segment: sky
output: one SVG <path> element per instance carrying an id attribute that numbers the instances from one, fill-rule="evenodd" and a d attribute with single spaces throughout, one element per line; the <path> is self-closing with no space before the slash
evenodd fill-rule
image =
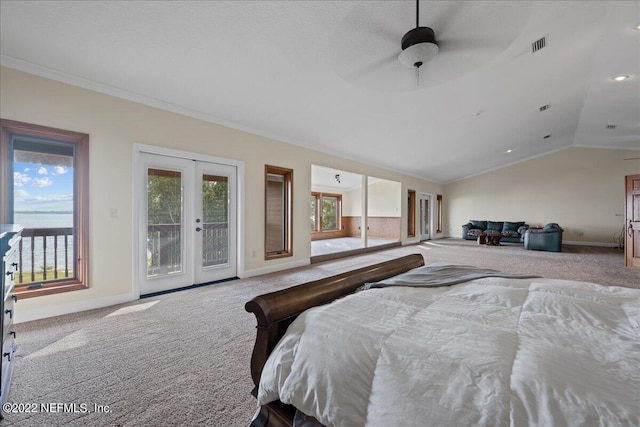
<path id="1" fill-rule="evenodd" d="M 60 166 L 14 162 L 14 211 L 73 211 L 73 169 Z"/>

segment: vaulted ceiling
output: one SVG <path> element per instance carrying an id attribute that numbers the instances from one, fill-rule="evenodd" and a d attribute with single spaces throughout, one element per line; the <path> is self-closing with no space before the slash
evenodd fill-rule
<path id="1" fill-rule="evenodd" d="M 420 25 L 433 28 L 440 51 L 417 72 L 398 63 L 401 36 L 416 25 L 415 1 L 177 1 L 143 2 L 93 1 L 1 1 L 0 5 L 0 64 L 6 66 L 288 142 L 438 182 L 448 182 L 571 146 L 640 149 L 640 30 L 640 1 L 420 1 Z M 544 37 L 545 47 L 534 52 L 533 44 Z M 625 81 L 613 81 L 615 75 L 628 75 Z"/>

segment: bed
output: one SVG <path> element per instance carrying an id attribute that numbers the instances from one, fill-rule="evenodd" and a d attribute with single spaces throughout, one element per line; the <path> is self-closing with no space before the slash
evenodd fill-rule
<path id="1" fill-rule="evenodd" d="M 251 373 L 259 406 L 251 426 L 395 426 L 527 425 L 640 426 L 640 290 L 509 274 L 467 267 L 436 264 L 424 265 L 423 255 L 415 254 L 253 298 L 245 307 L 257 320 L 257 337 L 251 360 Z"/>

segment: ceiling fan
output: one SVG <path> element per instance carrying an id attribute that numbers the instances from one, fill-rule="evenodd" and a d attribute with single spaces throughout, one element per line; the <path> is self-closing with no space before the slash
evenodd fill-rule
<path id="1" fill-rule="evenodd" d="M 435 38 L 435 33 L 431 27 L 420 27 L 419 20 L 420 16 L 419 11 L 419 0 L 416 0 L 416 27 L 404 34 L 401 40 L 401 45 L 402 51 L 397 58 L 401 64 L 408 67 L 414 67 L 416 71 L 416 82 L 419 87 L 419 70 L 421 66 L 434 57 L 438 53 L 439 48 Z"/>
<path id="2" fill-rule="evenodd" d="M 423 2 L 416 0 L 415 9 L 407 6 L 407 1 L 365 1 L 356 3 L 339 24 L 333 40 L 331 53 L 334 69 L 338 75 L 349 83 L 370 89 L 386 91 L 412 91 L 438 85 L 472 72 L 493 59 L 505 50 L 521 32 L 530 15 L 531 5 L 529 1 L 507 2 L 500 1 L 474 2 L 465 1 Z M 408 30 L 410 21 L 415 21 L 415 27 Z"/>

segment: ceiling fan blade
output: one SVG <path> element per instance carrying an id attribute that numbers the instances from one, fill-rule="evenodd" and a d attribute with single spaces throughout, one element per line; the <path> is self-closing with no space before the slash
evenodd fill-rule
<path id="1" fill-rule="evenodd" d="M 452 53 L 471 53 L 480 51 L 489 53 L 502 51 L 502 46 L 497 43 L 492 43 L 485 40 L 456 38 L 455 39 L 448 38 L 437 40 L 439 48 L 439 53 L 445 54 Z"/>
<path id="2" fill-rule="evenodd" d="M 385 56 L 362 65 L 352 70 L 344 76 L 344 79 L 351 82 L 356 82 L 360 79 L 365 78 L 369 75 L 375 72 L 382 67 L 388 66 L 396 62 L 398 54 L 394 53 L 395 54 L 387 55 Z"/>

